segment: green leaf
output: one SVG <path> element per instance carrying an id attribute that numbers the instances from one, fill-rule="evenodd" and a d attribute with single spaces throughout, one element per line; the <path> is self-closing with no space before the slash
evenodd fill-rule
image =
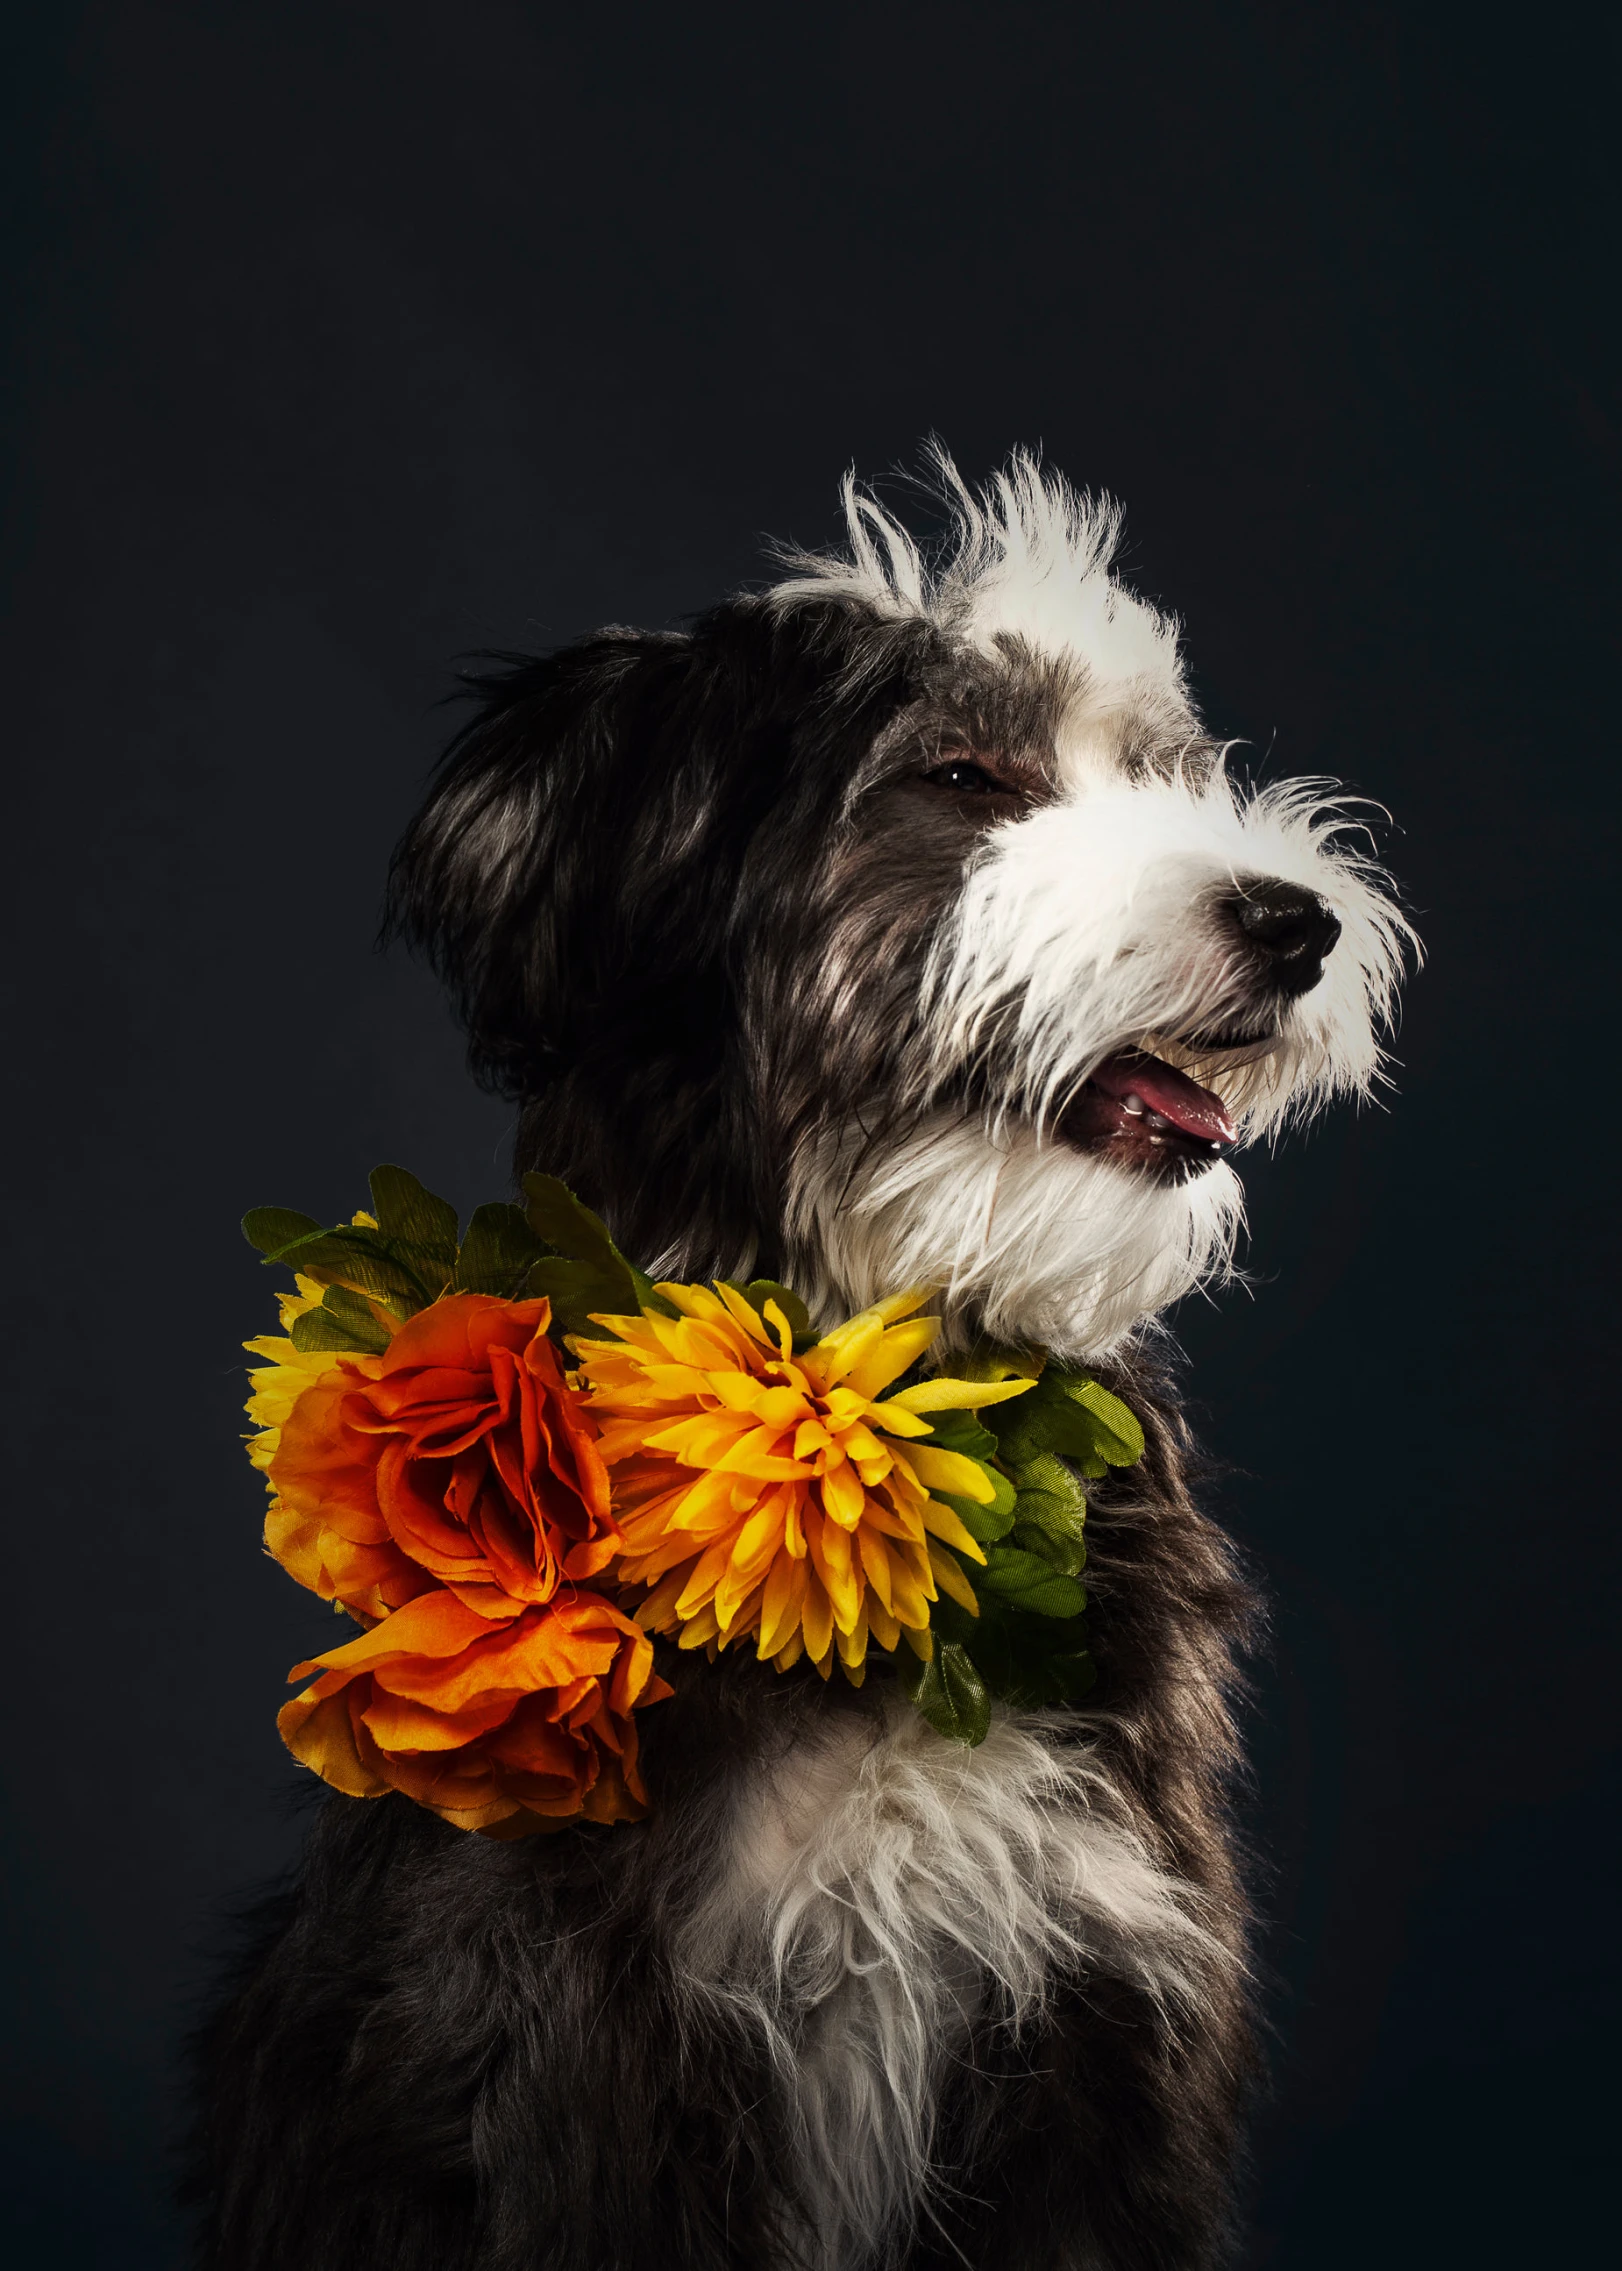
<path id="1" fill-rule="evenodd" d="M 408 1316 L 438 1297 L 440 1282 L 426 1282 L 410 1265 L 393 1253 L 378 1233 L 361 1226 L 343 1226 L 329 1231 L 318 1230 L 267 1258 L 324 1283 L 348 1282 L 402 1316 Z"/>
<path id="2" fill-rule="evenodd" d="M 1020 1549 L 1042 1560 L 1059 1575 L 1068 1578 L 1079 1577 L 1086 1563 L 1085 1543 L 1055 1533 L 1035 1523 L 1016 1520 L 1009 1531 L 1010 1542 Z"/>
<path id="3" fill-rule="evenodd" d="M 1086 1514 L 1086 1498 L 1068 1466 L 1053 1453 L 1042 1453 L 1015 1469 L 1014 1480 L 1017 1487 L 1013 1525 L 1016 1544 L 1037 1554 L 1066 1576 L 1077 1576 L 1085 1563 L 1084 1527 Z"/>
<path id="4" fill-rule="evenodd" d="M 945 1737 L 971 1748 L 984 1741 L 990 1725 L 990 1696 L 984 1681 L 961 1646 L 937 1640 L 931 1660 L 903 1675 L 904 1685 L 926 1721 Z"/>
<path id="5" fill-rule="evenodd" d="M 1013 1484 L 993 1468 L 986 1467 L 985 1471 L 996 1492 L 994 1499 L 988 1504 L 937 1489 L 930 1494 L 951 1508 L 972 1538 L 982 1544 L 993 1542 L 1007 1535 L 1015 1520 L 1016 1495 Z"/>
<path id="6" fill-rule="evenodd" d="M 794 1347 L 798 1350 L 815 1344 L 817 1336 L 805 1302 L 790 1289 L 776 1281 L 760 1278 L 741 1286 L 733 1286 L 765 1321 L 765 1304 L 769 1299 L 776 1302 L 790 1326 Z"/>
<path id="7" fill-rule="evenodd" d="M 389 1335 L 362 1298 L 344 1286 L 328 1286 L 321 1306 L 295 1319 L 290 1334 L 294 1347 L 304 1352 L 335 1350 L 379 1354 L 389 1346 Z"/>
<path id="8" fill-rule="evenodd" d="M 982 1422 L 992 1435 L 1002 1459 L 1012 1466 L 1034 1457 L 1051 1447 L 1048 1441 L 1048 1421 L 1049 1397 L 1045 1395 L 1043 1383 L 1039 1381 L 1034 1389 L 1009 1403 L 985 1408 Z"/>
<path id="9" fill-rule="evenodd" d="M 305 1353 L 330 1352 L 375 1353 L 369 1343 L 362 1341 L 328 1314 L 322 1306 L 298 1316 L 291 1328 L 290 1337 L 295 1348 Z"/>
<path id="10" fill-rule="evenodd" d="M 1044 1370 L 1045 1359 L 1040 1353 L 981 1339 L 975 1342 L 964 1356 L 953 1360 L 953 1376 L 974 1382 L 998 1383 L 1011 1378 L 1038 1378 Z"/>
<path id="11" fill-rule="evenodd" d="M 1043 1452 L 1013 1468 L 1013 1482 L 1021 1502 L 1019 1518 L 1031 1520 L 1044 1519 L 1044 1511 L 1026 1507 L 1025 1500 L 1052 1500 L 1051 1515 L 1054 1520 L 1078 1529 L 1085 1516 L 1086 1503 L 1084 1494 L 1067 1464 L 1053 1452 Z"/>
<path id="12" fill-rule="evenodd" d="M 272 1261 L 279 1259 L 284 1249 L 313 1233 L 321 1233 L 325 1227 L 314 1218 L 294 1210 L 271 1206 L 252 1208 L 242 1219 L 242 1230 L 247 1241 Z"/>
<path id="13" fill-rule="evenodd" d="M 1132 1464 L 1143 1452 L 1142 1428 L 1126 1405 L 1085 1374 L 1068 1372 L 1050 1363 L 1032 1391 L 1008 1404 L 987 1409 L 986 1422 L 996 1432 L 1004 1461 L 1015 1467 L 1048 1452 L 1074 1461 L 1086 1476 L 1097 1479 L 1111 1466 Z"/>
<path id="14" fill-rule="evenodd" d="M 630 1277 L 635 1295 L 634 1307 L 653 1311 L 670 1318 L 679 1318 L 681 1314 L 673 1302 L 657 1291 L 652 1280 L 636 1266 L 627 1262 L 625 1266 Z"/>
<path id="15" fill-rule="evenodd" d="M 1086 1415 L 1064 1395 L 1050 1366 L 1031 1391 L 1007 1404 L 986 1409 L 986 1422 L 996 1433 L 1002 1457 L 1013 1468 L 1047 1453 L 1058 1452 L 1080 1459 L 1092 1456 L 1092 1436 Z"/>
<path id="16" fill-rule="evenodd" d="M 982 1591 L 978 1618 L 972 1617 L 948 1599 L 934 1605 L 931 1620 L 939 1645 L 947 1641 L 959 1647 L 980 1673 L 992 1695 L 1024 1709 L 1078 1703 L 1094 1684 L 1096 1671 L 1085 1645 L 1085 1620 L 1080 1616 L 1062 1619 L 1023 1615 Z"/>
<path id="17" fill-rule="evenodd" d="M 626 1265 L 601 1219 L 579 1201 L 559 1179 L 531 1171 L 522 1178 L 527 1201 L 526 1218 L 531 1228 L 558 1256 L 599 1266 Z"/>
<path id="18" fill-rule="evenodd" d="M 1113 1467 L 1135 1464 L 1144 1455 L 1145 1439 L 1141 1423 L 1126 1404 L 1106 1390 L 1095 1379 L 1066 1380 L 1066 1393 L 1085 1408 L 1092 1423 L 1094 1446 L 1099 1457 Z"/>
<path id="19" fill-rule="evenodd" d="M 437 1297 L 448 1279 L 454 1258 L 454 1238 L 448 1253 L 407 1246 L 366 1225 L 342 1224 L 330 1229 L 297 1210 L 267 1207 L 250 1210 L 243 1220 L 244 1235 L 262 1251 L 267 1266 L 280 1265 L 323 1283 L 351 1282 L 401 1316 L 408 1316 Z M 401 1179 L 388 1196 L 404 1198 L 403 1184 L 411 1184 L 430 1207 L 444 1207 L 401 1169 L 378 1169 L 377 1177 Z"/>
<path id="20" fill-rule="evenodd" d="M 415 1176 L 397 1165 L 376 1166 L 370 1177 L 371 1204 L 383 1239 L 416 1251 L 409 1257 L 415 1262 L 418 1257 L 439 1266 L 447 1279 L 455 1266 L 458 1238 L 458 1217 L 452 1204 L 428 1191 Z"/>
<path id="21" fill-rule="evenodd" d="M 553 1257 L 536 1262 L 527 1273 L 522 1290 L 527 1297 L 546 1296 L 552 1304 L 552 1331 L 570 1335 L 597 1335 L 601 1329 L 591 1322 L 594 1315 L 632 1315 L 642 1306 L 631 1273 L 622 1262 L 602 1268 L 585 1261 Z"/>
<path id="22" fill-rule="evenodd" d="M 1055 1618 L 1072 1618 L 1086 1607 L 1085 1589 L 1073 1578 L 1059 1574 L 1046 1559 L 1014 1545 L 998 1544 L 988 1550 L 986 1567 L 974 1570 L 971 1580 L 978 1594 L 988 1593 L 1028 1615 Z"/>
<path id="23" fill-rule="evenodd" d="M 494 1295 L 504 1299 L 515 1298 L 537 1262 L 547 1257 L 547 1246 L 530 1225 L 523 1210 L 512 1204 L 493 1202 L 478 1206 L 472 1215 L 455 1264 L 454 1282 L 458 1290 Z"/>
<path id="24" fill-rule="evenodd" d="M 997 1438 L 979 1421 L 974 1412 L 964 1409 L 951 1409 L 925 1415 L 931 1423 L 930 1437 L 918 1439 L 975 1459 L 983 1463 L 997 1456 L 999 1447 Z"/>
<path id="25" fill-rule="evenodd" d="M 381 1353 L 389 1344 L 390 1335 L 376 1317 L 370 1305 L 363 1297 L 347 1287 L 330 1285 L 323 1295 L 322 1312 L 367 1345 L 371 1353 Z"/>
<path id="26" fill-rule="evenodd" d="M 552 1279 L 542 1275 L 558 1266 L 547 1260 L 531 1270 L 526 1290 L 546 1294 L 553 1302 L 555 1329 L 569 1333 L 590 1332 L 589 1313 L 631 1314 L 648 1307 L 673 1318 L 679 1312 L 655 1290 L 651 1280 L 619 1251 L 601 1220 L 578 1200 L 560 1180 L 531 1171 L 523 1177 L 528 1225 L 568 1267 Z"/>

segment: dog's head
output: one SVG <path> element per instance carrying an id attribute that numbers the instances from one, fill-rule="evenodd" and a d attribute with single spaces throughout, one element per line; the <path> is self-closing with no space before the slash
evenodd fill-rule
<path id="1" fill-rule="evenodd" d="M 1172 625 L 1110 576 L 1117 520 L 1020 456 L 979 500 L 940 462 L 955 529 L 948 558 L 931 575 L 903 528 L 847 483 L 848 557 L 793 557 L 776 588 L 723 604 L 683 636 L 608 631 L 480 682 L 481 707 L 396 856 L 395 925 L 429 950 L 458 996 L 481 1075 L 523 1101 L 519 1161 L 561 1174 L 604 1212 L 627 1249 L 669 1274 L 781 1273 L 830 1311 L 924 1280 L 940 1286 L 955 1335 L 979 1331 L 1097 1356 L 1228 1259 L 1241 1211 L 1232 1152 L 1338 1093 L 1368 1093 L 1409 930 L 1321 782 L 1243 791 L 1194 716 Z"/>

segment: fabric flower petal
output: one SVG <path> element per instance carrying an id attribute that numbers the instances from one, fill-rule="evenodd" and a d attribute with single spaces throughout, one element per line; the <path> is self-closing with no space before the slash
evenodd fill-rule
<path id="1" fill-rule="evenodd" d="M 294 1678 L 320 1673 L 312 1685 L 283 1708 L 278 1724 L 293 1754 L 346 1794 L 367 1798 L 397 1788 L 460 1827 L 488 1828 L 505 1821 L 511 1834 L 569 1814 L 600 1820 L 633 1819 L 646 1808 L 638 1767 L 634 1712 L 671 1692 L 652 1672 L 652 1649 L 638 1626 L 601 1596 L 580 1594 L 522 1610 L 504 1624 L 494 1623 L 439 1587 L 400 1608 L 373 1629 L 295 1670 Z"/>

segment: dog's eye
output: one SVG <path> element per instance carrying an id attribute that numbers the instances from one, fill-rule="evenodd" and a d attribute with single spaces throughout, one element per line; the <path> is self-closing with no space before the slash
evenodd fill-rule
<path id="1" fill-rule="evenodd" d="M 954 759 L 927 772 L 923 777 L 933 785 L 960 792 L 974 795 L 1010 793 L 1007 787 L 978 765 L 964 759 Z"/>

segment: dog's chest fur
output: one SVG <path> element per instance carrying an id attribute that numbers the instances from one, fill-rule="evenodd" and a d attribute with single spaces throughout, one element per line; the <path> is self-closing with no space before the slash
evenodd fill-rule
<path id="1" fill-rule="evenodd" d="M 971 1752 L 944 1745 L 900 1698 L 870 1718 L 844 1714 L 740 1780 L 710 1873 L 672 1940 L 681 1988 L 699 2004 L 730 2013 L 767 2048 L 798 2147 L 805 2260 L 831 2270 L 866 2259 L 912 2221 L 931 2171 L 943 2090 L 982 2030 L 1031 2033 L 1049 2004 L 1055 1980 L 1105 1973 L 1136 1986 L 1171 2019 L 1201 2003 L 1205 1974 L 1224 1953 L 1200 1924 L 1194 1889 L 1155 1862 L 1126 1799 L 1072 1723 L 1000 1714 L 985 1744 Z"/>

